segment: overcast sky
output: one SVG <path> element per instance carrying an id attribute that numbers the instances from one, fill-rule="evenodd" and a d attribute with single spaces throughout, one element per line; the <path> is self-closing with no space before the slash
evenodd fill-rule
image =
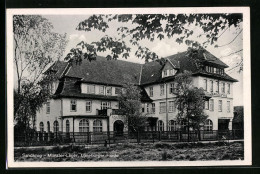
<path id="1" fill-rule="evenodd" d="M 90 32 L 81 31 L 77 31 L 76 28 L 79 23 L 80 22 L 89 17 L 90 16 L 78 15 L 43 15 L 54 25 L 54 31 L 60 33 L 67 33 L 69 41 L 65 52 L 65 56 L 69 51 L 69 50 L 77 45 L 82 40 L 90 43 L 98 40 L 105 35 L 114 36 L 116 37 L 116 28 L 122 26 L 115 22 L 114 21 L 110 27 L 105 33 L 101 32 L 95 30 Z M 233 88 L 234 92 L 233 96 L 234 98 L 234 106 L 243 105 L 243 73 L 238 73 L 238 68 L 228 71 L 230 69 L 237 65 L 236 64 L 240 62 L 241 58 L 243 52 L 238 53 L 231 56 L 225 57 L 233 52 L 243 49 L 243 44 L 242 32 L 232 43 L 222 47 L 218 48 L 214 48 L 213 46 L 207 47 L 207 50 L 227 64 L 230 68 L 226 69 L 227 74 L 240 81 L 234 84 Z M 154 42 L 144 41 L 141 42 L 142 44 L 158 54 L 158 55 L 163 57 L 175 54 L 187 50 L 187 46 L 184 44 L 179 45 L 179 44 L 175 42 L 175 37 L 170 39 L 156 40 Z M 230 28 L 222 35 L 218 41 L 217 45 L 224 45 L 232 41 L 237 34 L 239 30 L 235 30 L 234 28 Z M 132 49 L 130 56 L 126 61 L 136 62 L 140 63 L 144 63 L 144 60 L 141 59 L 134 56 L 135 48 Z M 202 31 L 195 28 L 194 29 L 194 35 Z M 106 56 L 109 52 L 104 53 L 97 53 L 102 56 Z M 200 41 L 199 38 L 192 38 L 192 39 Z M 126 24 L 130 27 L 130 24 Z"/>

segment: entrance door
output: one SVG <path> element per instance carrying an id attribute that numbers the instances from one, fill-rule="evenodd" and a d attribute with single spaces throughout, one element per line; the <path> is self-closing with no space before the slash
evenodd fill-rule
<path id="1" fill-rule="evenodd" d="M 123 135 L 124 123 L 120 120 L 118 120 L 114 122 L 114 130 L 115 134 L 119 135 Z"/>
<path id="2" fill-rule="evenodd" d="M 219 119 L 218 122 L 218 129 L 219 131 L 223 131 L 230 130 L 228 129 L 230 120 L 228 119 Z"/>

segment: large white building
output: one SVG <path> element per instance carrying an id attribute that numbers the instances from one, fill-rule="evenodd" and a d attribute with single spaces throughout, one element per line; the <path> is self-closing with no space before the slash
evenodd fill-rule
<path id="1" fill-rule="evenodd" d="M 103 57 L 97 57 L 96 61 L 83 60 L 80 65 L 73 63 L 58 61 L 47 72 L 54 73 L 58 80 L 52 84 L 53 95 L 52 99 L 45 103 L 41 109 L 37 112 L 36 123 L 37 131 L 56 132 L 56 131 L 67 132 L 86 132 L 125 131 L 127 128 L 124 122 L 125 118 L 120 111 L 118 100 L 118 94 L 121 89 L 123 84 L 127 81 L 138 85 L 142 91 L 142 112 L 147 113 L 149 124 L 146 130 L 153 130 L 170 131 L 178 129 L 186 125 L 177 125 L 176 120 L 176 116 L 178 111 L 174 102 L 174 79 L 176 74 L 185 71 L 183 70 L 191 71 L 193 76 L 193 83 L 194 87 L 203 88 L 210 99 L 205 102 L 205 111 L 209 116 L 203 128 L 207 130 L 219 130 L 232 129 L 233 109 L 233 82 L 237 81 L 225 73 L 225 70 L 228 66 L 206 50 L 196 53 L 192 58 L 188 51 L 167 57 L 166 62 L 162 64 L 156 61 L 143 64 L 134 63 L 118 60 L 107 60 Z"/>

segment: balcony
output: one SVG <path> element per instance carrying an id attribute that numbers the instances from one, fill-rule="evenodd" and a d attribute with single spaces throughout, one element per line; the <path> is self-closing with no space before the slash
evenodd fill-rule
<path id="1" fill-rule="evenodd" d="M 111 115 L 125 115 L 125 112 L 119 109 L 112 109 L 112 111 Z"/>
<path id="2" fill-rule="evenodd" d="M 107 112 L 108 109 L 103 109 L 101 110 L 97 110 L 97 115 L 100 116 L 107 116 L 108 115 Z"/>

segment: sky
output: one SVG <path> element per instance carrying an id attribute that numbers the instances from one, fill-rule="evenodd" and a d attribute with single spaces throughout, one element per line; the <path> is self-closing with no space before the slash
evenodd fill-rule
<path id="1" fill-rule="evenodd" d="M 243 51 L 229 56 L 226 56 L 230 54 L 237 51 L 243 49 L 243 34 L 239 34 L 240 29 L 230 27 L 220 38 L 217 43 L 219 45 L 227 45 L 222 47 L 216 48 L 213 46 L 208 46 L 206 49 L 225 63 L 230 67 L 225 70 L 228 75 L 238 80 L 239 82 L 234 83 L 233 88 L 234 93 L 233 94 L 234 99 L 232 105 L 237 106 L 243 105 L 243 72 L 238 72 L 238 68 L 234 68 L 241 60 Z M 90 17 L 86 15 L 44 15 L 43 17 L 47 18 L 54 26 L 54 31 L 62 34 L 66 33 L 69 41 L 65 51 L 64 56 L 81 41 L 85 41 L 88 43 L 90 43 L 98 40 L 105 35 L 108 35 L 113 37 L 117 37 L 116 29 L 122 25 L 116 22 L 112 22 L 108 29 L 105 33 L 95 30 L 89 32 L 81 31 L 76 30 L 77 25 L 82 21 Z M 179 52 L 186 51 L 188 47 L 184 44 L 179 44 L 175 42 L 176 37 L 170 39 L 165 39 L 161 40 L 157 39 L 153 42 L 151 42 L 146 40 L 139 42 L 144 46 L 148 47 L 152 51 L 154 51 L 158 55 L 162 57 L 170 56 Z M 138 58 L 134 55 L 135 51 L 135 48 L 127 45 L 131 47 L 130 57 L 123 60 L 139 63 L 144 63 L 144 60 Z M 194 26 L 189 26 L 194 28 L 194 36 L 190 39 L 196 40 L 200 42 L 201 38 L 194 37 L 202 31 Z M 97 53 L 101 56 L 105 56 L 111 52 Z M 128 23 L 123 26 L 131 27 L 132 24 Z M 230 45 L 229 43 L 234 39 L 238 35 L 238 36 Z"/>

